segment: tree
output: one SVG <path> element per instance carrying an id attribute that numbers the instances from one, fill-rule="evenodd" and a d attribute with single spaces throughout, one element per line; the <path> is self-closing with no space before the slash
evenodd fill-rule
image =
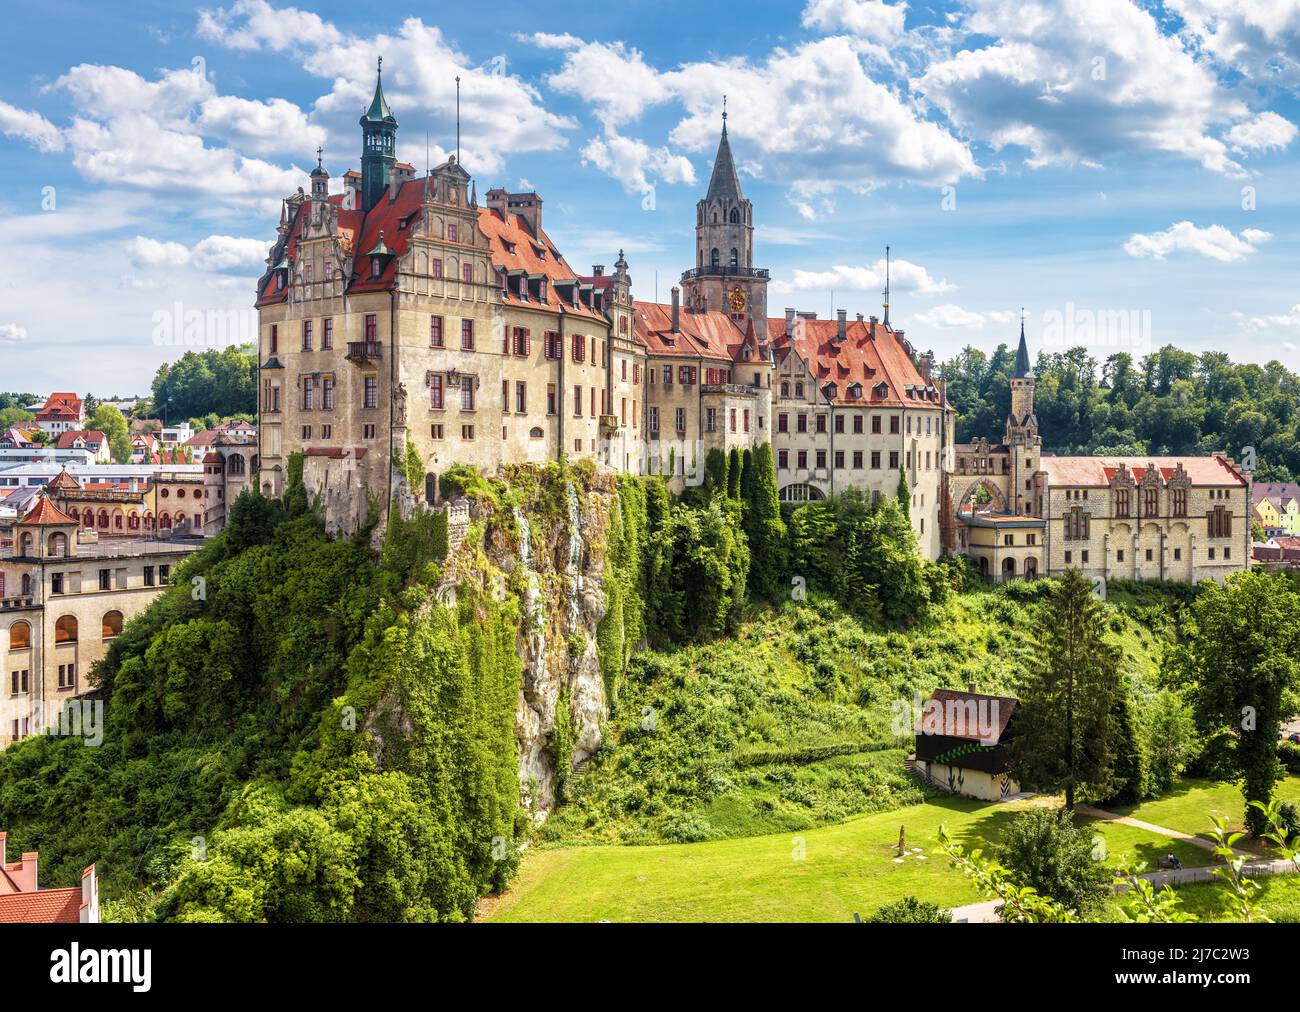
<path id="1" fill-rule="evenodd" d="M 752 496 L 744 513 L 744 523 L 750 551 L 750 583 L 755 595 L 770 599 L 775 598 L 781 585 L 788 582 L 787 545 L 787 530 L 780 511 L 773 455 L 770 443 L 763 443 L 754 450 L 752 468 L 747 468 L 742 476 L 743 481 L 750 484 Z"/>
<path id="2" fill-rule="evenodd" d="M 1123 802 L 1136 802 L 1146 795 L 1147 761 L 1145 742 L 1138 726 L 1136 710 L 1127 692 L 1121 689 L 1112 712 L 1117 732 L 1114 772 L 1110 793 L 1111 799 Z"/>
<path id="3" fill-rule="evenodd" d="M 1246 827 L 1256 836 L 1267 828 L 1263 814 L 1251 802 L 1268 803 L 1272 798 L 1278 768 L 1276 750 L 1282 720 L 1290 711 L 1288 696 L 1300 687 L 1300 597 L 1284 574 L 1252 572 L 1237 575 L 1222 586 L 1206 583 L 1192 607 L 1193 633 L 1173 657 L 1173 669 L 1191 687 L 1192 701 L 1201 735 L 1206 738 L 1226 726 L 1236 740 L 1235 761 L 1246 801 Z"/>
<path id="4" fill-rule="evenodd" d="M 899 479 L 896 493 L 896 497 L 900 508 L 905 516 L 910 519 L 910 503 L 911 493 L 904 468 L 900 464 L 899 473 Z"/>
<path id="5" fill-rule="evenodd" d="M 118 463 L 129 463 L 132 450 L 128 423 L 118 408 L 108 403 L 100 403 L 95 409 L 88 422 L 88 429 L 104 432 L 109 444 L 113 460 Z"/>
<path id="6" fill-rule="evenodd" d="M 18 406 L 0 407 L 0 433 L 12 427 L 35 423 L 35 415 Z"/>
<path id="7" fill-rule="evenodd" d="M 1156 796 L 1172 789 L 1175 780 L 1201 750 L 1192 708 L 1174 690 L 1161 690 L 1144 708 L 1142 723 L 1148 760 L 1148 775 L 1147 796 Z"/>
<path id="8" fill-rule="evenodd" d="M 742 472 L 742 459 L 738 448 L 733 447 L 730 453 L 727 477 L 727 493 L 729 498 L 738 501 L 741 495 L 741 487 L 743 479 Z"/>
<path id="9" fill-rule="evenodd" d="M 891 903 L 884 904 L 869 916 L 863 919 L 863 923 L 950 923 L 952 919 L 951 914 L 943 910 L 936 904 L 922 900 L 910 895 Z"/>
<path id="10" fill-rule="evenodd" d="M 1093 833 L 1084 826 L 1075 823 L 1072 812 L 1066 810 L 1035 809 L 1015 815 L 996 851 L 997 858 L 1019 881 L 1033 888 L 1037 893 L 1083 915 L 1099 907 L 1110 893 L 1111 875 L 1095 857 Z"/>
<path id="11" fill-rule="evenodd" d="M 1024 685 L 1016 718 L 1017 731 L 1011 742 L 1011 768 L 1018 782 L 1047 791 L 1064 791 L 1067 809 L 1073 810 L 1078 792 L 1104 795 L 1112 784 L 1118 744 L 1118 731 L 1115 711 L 1122 689 L 1119 670 L 1119 652 L 1104 639 L 1105 613 L 1102 604 L 1093 598 L 1090 582 L 1074 569 L 1068 569 L 1054 586 L 1050 601 L 1040 610 L 1034 632 L 1039 647 L 1037 661 Z"/>
<path id="12" fill-rule="evenodd" d="M 203 417 L 211 412 L 223 417 L 241 413 L 250 414 L 256 411 L 256 384 L 257 360 L 250 346 L 187 352 L 176 363 L 164 363 L 157 371 L 152 384 L 154 408 L 169 421 Z"/>

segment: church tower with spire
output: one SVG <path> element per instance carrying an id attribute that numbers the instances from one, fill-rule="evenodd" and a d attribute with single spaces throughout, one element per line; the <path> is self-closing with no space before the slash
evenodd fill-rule
<path id="1" fill-rule="evenodd" d="M 1024 329 L 1024 320 L 1022 315 L 1018 349 L 1011 379 L 1011 409 L 1007 421 L 1006 444 L 1026 443 L 1032 445 L 1038 434 L 1034 405 L 1035 376 L 1031 367 Z"/>
<path id="2" fill-rule="evenodd" d="M 382 56 L 378 61 L 376 86 L 370 107 L 359 121 L 363 131 L 361 210 L 368 212 L 377 204 L 390 184 L 395 157 L 395 138 L 398 124 L 385 99 L 382 87 Z"/>
<path id="3" fill-rule="evenodd" d="M 697 205 L 697 254 L 695 267 L 683 273 L 681 285 L 687 311 L 721 311 L 731 316 L 742 332 L 752 323 L 759 341 L 766 342 L 768 270 L 753 267 L 753 228 L 752 205 L 743 194 L 729 140 L 724 98 L 723 126 L 707 194 Z"/>

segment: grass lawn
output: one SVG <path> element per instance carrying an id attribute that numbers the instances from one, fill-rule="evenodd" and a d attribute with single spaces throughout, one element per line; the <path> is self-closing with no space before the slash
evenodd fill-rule
<path id="1" fill-rule="evenodd" d="M 849 921 L 855 911 L 865 915 L 885 903 L 913 894 L 949 907 L 980 900 L 973 887 L 942 857 L 933 855 L 935 833 L 941 822 L 966 848 L 985 847 L 998 836 L 1014 812 L 1032 805 L 1033 801 L 996 806 L 965 799 L 946 798 L 894 811 L 863 816 L 837 825 L 794 833 L 677 845 L 639 846 L 591 846 L 528 850 L 518 877 L 506 894 L 485 900 L 479 916 L 488 921 L 798 921 Z M 1106 864 L 1116 868 L 1124 855 L 1155 865 L 1157 856 L 1173 850 L 1187 866 L 1210 864 L 1213 856 L 1190 845 L 1122 825 L 1098 821 L 1095 831 L 1106 839 Z M 900 825 L 906 826 L 908 848 L 922 847 L 923 856 L 894 861 Z"/>
<path id="2" fill-rule="evenodd" d="M 1241 829 L 1245 804 L 1239 785 L 1183 777 L 1171 792 L 1160 798 L 1135 805 L 1106 806 L 1109 811 L 1205 838 L 1211 839 L 1210 814 L 1228 817 L 1229 827 Z M 1274 795 L 1282 800 L 1300 801 L 1300 777 L 1290 776 L 1278 782 Z"/>
<path id="3" fill-rule="evenodd" d="M 1286 875 L 1264 876 L 1257 879 L 1262 887 L 1257 899 L 1268 917 L 1276 923 L 1300 923 L 1300 875 Z M 1229 911 L 1226 886 L 1220 882 L 1187 884 L 1176 890 L 1182 901 L 1180 909 L 1197 917 L 1198 921 L 1234 921 L 1239 919 Z M 1123 920 L 1117 898 L 1108 902 L 1102 919 L 1114 921 Z"/>

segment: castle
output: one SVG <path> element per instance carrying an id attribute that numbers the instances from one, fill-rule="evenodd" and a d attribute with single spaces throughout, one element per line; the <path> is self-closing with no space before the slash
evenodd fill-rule
<path id="1" fill-rule="evenodd" d="M 1043 457 L 1033 412 L 1033 378 L 1022 333 L 1005 444 L 956 446 L 945 385 L 888 319 L 837 312 L 834 320 L 789 308 L 780 316 L 768 316 L 768 270 L 755 266 L 753 206 L 742 190 L 728 136 L 725 110 L 708 190 L 696 206 L 695 257 L 666 304 L 634 300 L 629 266 L 621 251 L 610 273 L 599 264 L 583 275 L 570 266 L 544 228 L 541 196 L 489 188 L 480 206 L 476 183 L 454 156 L 417 178 L 413 166 L 396 160 L 397 121 L 383 94 L 381 63 L 371 104 L 361 119 L 361 170 L 343 174 L 343 193 L 332 193 L 320 150 L 309 188 L 285 199 L 275 242 L 258 285 L 260 418 L 255 475 L 264 494 L 282 492 L 290 454 L 302 453 L 308 490 L 321 496 L 336 528 L 355 528 L 375 501 L 386 511 L 408 472 L 394 463 L 418 455 L 425 477 L 411 493 L 432 505 L 440 500 L 438 477 L 452 464 L 472 464 L 489 473 L 508 463 L 587 459 L 624 474 L 665 474 L 675 491 L 701 480 L 707 453 L 772 444 L 780 499 L 789 502 L 823 499 L 854 488 L 872 496 L 895 495 L 902 476 L 910 493 L 912 522 L 923 556 L 969 552 L 992 579 L 1049 574 L 1071 565 L 1106 574 L 1191 579 L 1247 566 L 1249 553 L 1249 477 L 1222 457 L 1115 460 Z M 965 507 L 978 486 L 992 504 Z"/>

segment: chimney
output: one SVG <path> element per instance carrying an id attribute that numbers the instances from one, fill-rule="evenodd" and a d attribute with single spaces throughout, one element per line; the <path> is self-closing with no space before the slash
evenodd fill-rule
<path id="1" fill-rule="evenodd" d="M 593 277 L 603 277 L 605 269 L 604 265 L 597 264 L 592 266 Z"/>
<path id="2" fill-rule="evenodd" d="M 504 221 L 507 214 L 507 191 L 502 188 L 498 187 L 489 190 L 486 194 L 486 205 L 489 210 L 495 213 Z"/>
<path id="3" fill-rule="evenodd" d="M 974 682 L 969 682 L 967 690 L 969 694 L 976 694 L 976 686 Z"/>
<path id="4" fill-rule="evenodd" d="M 81 901 L 79 913 L 79 923 L 100 923 L 98 888 L 98 882 L 93 863 L 83 870 L 81 886 Z"/>
<path id="5" fill-rule="evenodd" d="M 788 333 L 792 331 L 794 327 L 794 323 L 796 315 L 796 309 L 787 307 L 785 309 L 785 316 L 787 332 Z"/>
<path id="6" fill-rule="evenodd" d="M 922 376 L 928 385 L 931 381 L 932 359 L 930 353 L 926 352 L 920 356 L 920 371 Z"/>
<path id="7" fill-rule="evenodd" d="M 837 339 L 842 342 L 846 340 L 846 331 L 847 311 L 843 309 L 837 310 Z"/>
<path id="8" fill-rule="evenodd" d="M 673 286 L 672 291 L 672 308 L 671 312 L 672 328 L 672 333 L 678 333 L 680 329 L 680 290 L 678 286 Z"/>

